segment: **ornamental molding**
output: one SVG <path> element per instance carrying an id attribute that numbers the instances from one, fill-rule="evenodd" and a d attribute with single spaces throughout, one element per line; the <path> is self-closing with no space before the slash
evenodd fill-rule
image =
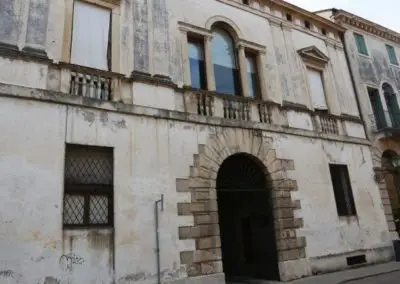
<path id="1" fill-rule="evenodd" d="M 400 45 L 400 34 L 396 32 L 367 20 L 352 14 L 345 11 L 340 10 L 334 17 L 336 22 L 339 24 L 346 24 L 359 29 L 387 40 L 395 43 Z"/>

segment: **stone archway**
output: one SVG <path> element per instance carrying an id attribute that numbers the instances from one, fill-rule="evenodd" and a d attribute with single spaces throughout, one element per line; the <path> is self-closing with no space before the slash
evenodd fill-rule
<path id="1" fill-rule="evenodd" d="M 179 240 L 194 240 L 194 250 L 181 251 L 181 264 L 187 266 L 187 273 L 189 277 L 222 274 L 223 270 L 216 185 L 216 181 L 219 169 L 225 159 L 232 155 L 239 153 L 246 153 L 258 158 L 268 170 L 266 178 L 270 179 L 272 187 L 272 200 L 278 261 L 281 269 L 285 261 L 297 260 L 305 258 L 305 238 L 297 236 L 297 229 L 303 227 L 303 220 L 295 217 L 295 210 L 301 209 L 300 201 L 292 199 L 291 192 L 297 190 L 297 182 L 287 177 L 287 172 L 294 169 L 294 162 L 290 160 L 280 159 L 276 157 L 276 152 L 272 147 L 272 138 L 263 137 L 262 132 L 240 129 L 225 129 L 210 135 L 205 145 L 199 145 L 198 154 L 194 155 L 194 162 L 190 169 L 190 176 L 186 179 L 176 179 L 177 192 L 190 194 L 190 201 L 177 203 L 178 216 L 193 217 L 193 225 L 179 227 Z M 282 280 L 294 279 L 282 268 L 279 272 Z M 213 283 L 220 283 L 215 278 Z"/>
<path id="2" fill-rule="evenodd" d="M 394 217 L 394 213 L 392 209 L 392 204 L 390 191 L 390 187 L 393 187 L 393 177 L 389 174 L 388 169 L 390 166 L 390 162 L 388 161 L 392 155 L 396 153 L 395 148 L 391 146 L 396 146 L 392 141 L 386 140 L 381 141 L 377 141 L 374 147 L 372 147 L 373 161 L 375 177 L 375 180 L 378 185 L 383 206 L 384 212 L 388 226 L 388 230 L 392 233 L 392 237 L 397 240 L 398 234 L 396 226 Z"/>
<path id="3" fill-rule="evenodd" d="M 233 282 L 249 279 L 280 280 L 279 274 L 272 202 L 272 186 L 267 178 L 268 174 L 267 170 L 258 158 L 245 153 L 236 153 L 224 160 L 218 172 L 217 181 L 217 199 L 222 256 L 223 266 L 226 279 Z"/>

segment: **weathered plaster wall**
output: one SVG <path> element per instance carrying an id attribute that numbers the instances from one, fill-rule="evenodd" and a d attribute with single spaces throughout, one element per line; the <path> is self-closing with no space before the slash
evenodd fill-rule
<path id="1" fill-rule="evenodd" d="M 179 85 L 183 85 L 183 65 L 181 35 L 178 25 L 180 21 L 205 29 L 209 20 L 216 16 L 233 22 L 238 28 L 241 38 L 247 41 L 265 46 L 266 52 L 263 64 L 267 93 L 265 98 L 279 103 L 283 100 L 310 106 L 310 99 L 307 87 L 308 83 L 304 65 L 297 53 L 298 49 L 314 45 L 331 58 L 328 68 L 330 83 L 326 86 L 331 98 L 329 102 L 332 113 L 358 116 L 358 112 L 342 48 L 329 45 L 319 36 L 293 28 L 289 22 L 282 27 L 267 18 L 214 0 L 136 0 L 123 0 L 119 9 L 120 17 L 120 72 L 129 76 L 133 70 L 141 72 L 170 77 Z M 20 49 L 30 47 L 45 51 L 52 60 L 60 61 L 64 38 L 65 8 L 65 1 L 33 0 L 28 1 L 16 0 L 5 0 L 0 5 L 0 42 L 18 45 Z M 157 98 L 149 95 L 146 99 L 146 106 L 151 102 L 157 107 Z M 263 34 L 253 27 L 263 27 Z"/>
<path id="2" fill-rule="evenodd" d="M 59 279 L 73 279 L 74 283 L 88 283 L 87 275 L 100 275 L 104 279 L 114 276 L 107 273 L 111 265 L 106 260 L 114 247 L 115 277 L 121 283 L 155 283 L 155 267 L 154 203 L 161 194 L 165 194 L 165 210 L 161 214 L 160 224 L 162 277 L 165 281 L 186 277 L 185 269 L 180 265 L 179 251 L 195 250 L 194 240 L 178 240 L 178 226 L 193 226 L 193 217 L 177 217 L 177 202 L 190 202 L 190 193 L 176 192 L 176 178 L 187 178 L 200 144 L 205 144 L 213 127 L 126 115 L 91 109 L 29 101 L 2 97 L 1 101 L 0 126 L 4 138 L 0 142 L 1 157 L 0 162 L 2 193 L 2 204 L 0 212 L 1 251 L 7 252 L 0 255 L 1 271 L 8 271 L 11 276 L 39 283 L 47 277 Z M 298 190 L 295 197 L 301 200 L 302 208 L 296 212 L 304 221 L 305 227 L 299 232 L 307 241 L 306 257 L 310 258 L 384 246 L 388 244 L 387 229 L 377 190 L 373 180 L 371 158 L 367 147 L 336 143 L 271 133 L 272 142 L 278 157 L 294 160 L 295 168 L 290 178 L 297 180 Z M 115 238 L 113 246 L 107 241 L 111 238 L 108 232 L 81 232 L 76 238 L 76 247 L 64 242 L 71 232 L 62 232 L 62 207 L 64 148 L 65 142 L 114 147 L 115 167 Z M 357 222 L 340 220 L 337 216 L 327 162 L 348 163 L 359 218 Z M 74 274 L 66 273 L 62 255 L 72 253 L 79 257 L 72 266 Z M 235 129 L 235 137 L 241 140 L 240 129 Z M 98 264 L 92 265 L 97 258 Z"/>
<path id="3" fill-rule="evenodd" d="M 372 136 L 372 116 L 373 112 L 368 93 L 368 87 L 374 88 L 379 90 L 382 104 L 384 110 L 387 110 L 386 102 L 383 95 L 382 86 L 383 83 L 389 83 L 392 87 L 397 96 L 398 101 L 400 101 L 399 91 L 400 89 L 400 67 L 390 63 L 385 44 L 388 44 L 394 46 L 397 57 L 399 60 L 400 51 L 400 47 L 391 42 L 386 41 L 373 35 L 368 34 L 362 31 L 356 30 L 357 33 L 364 35 L 369 55 L 362 55 L 358 53 L 354 38 L 354 29 L 348 26 L 349 30 L 345 33 L 345 40 L 346 48 L 348 52 L 351 66 L 354 75 L 355 83 L 359 97 L 360 105 L 363 118 L 366 123 L 368 129 L 368 133 Z"/>

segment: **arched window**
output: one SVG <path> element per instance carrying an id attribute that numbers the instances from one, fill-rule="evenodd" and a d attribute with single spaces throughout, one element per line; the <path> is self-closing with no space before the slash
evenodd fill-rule
<path id="1" fill-rule="evenodd" d="M 384 83 L 382 86 L 387 107 L 391 119 L 392 125 L 392 127 L 396 127 L 400 126 L 400 111 L 396 95 L 391 85 Z"/>
<path id="2" fill-rule="evenodd" d="M 214 69 L 215 82 L 216 86 L 216 91 L 221 93 L 235 95 L 239 95 L 240 91 L 239 68 L 237 58 L 237 50 L 234 45 L 234 41 L 230 35 L 227 31 L 220 27 L 215 27 L 212 31 L 212 58 Z"/>

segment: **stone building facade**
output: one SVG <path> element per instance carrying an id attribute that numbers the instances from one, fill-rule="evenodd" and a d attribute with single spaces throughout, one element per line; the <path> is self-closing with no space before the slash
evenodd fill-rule
<path id="1" fill-rule="evenodd" d="M 392 237 L 373 170 L 374 161 L 360 116 L 341 38 L 345 30 L 333 22 L 282 1 L 184 0 L 6 0 L 0 2 L 0 152 L 0 252 L 0 281 L 14 283 L 225 283 L 225 279 L 259 278 L 285 281 L 345 268 L 355 264 L 387 261 L 392 258 Z"/>
<path id="2" fill-rule="evenodd" d="M 399 99 L 400 81 L 400 68 L 398 58 L 400 50 L 400 35 L 396 32 L 345 11 L 333 9 L 322 11 L 317 13 L 332 20 L 347 29 L 344 39 L 349 62 L 359 101 L 361 113 L 364 121 L 368 137 L 373 144 L 373 157 L 376 182 L 379 184 L 383 204 L 389 228 L 395 239 L 400 229 L 396 220 L 400 218 L 400 181 L 396 168 L 397 158 L 400 152 L 400 142 L 398 138 L 398 133 L 400 117 Z"/>

